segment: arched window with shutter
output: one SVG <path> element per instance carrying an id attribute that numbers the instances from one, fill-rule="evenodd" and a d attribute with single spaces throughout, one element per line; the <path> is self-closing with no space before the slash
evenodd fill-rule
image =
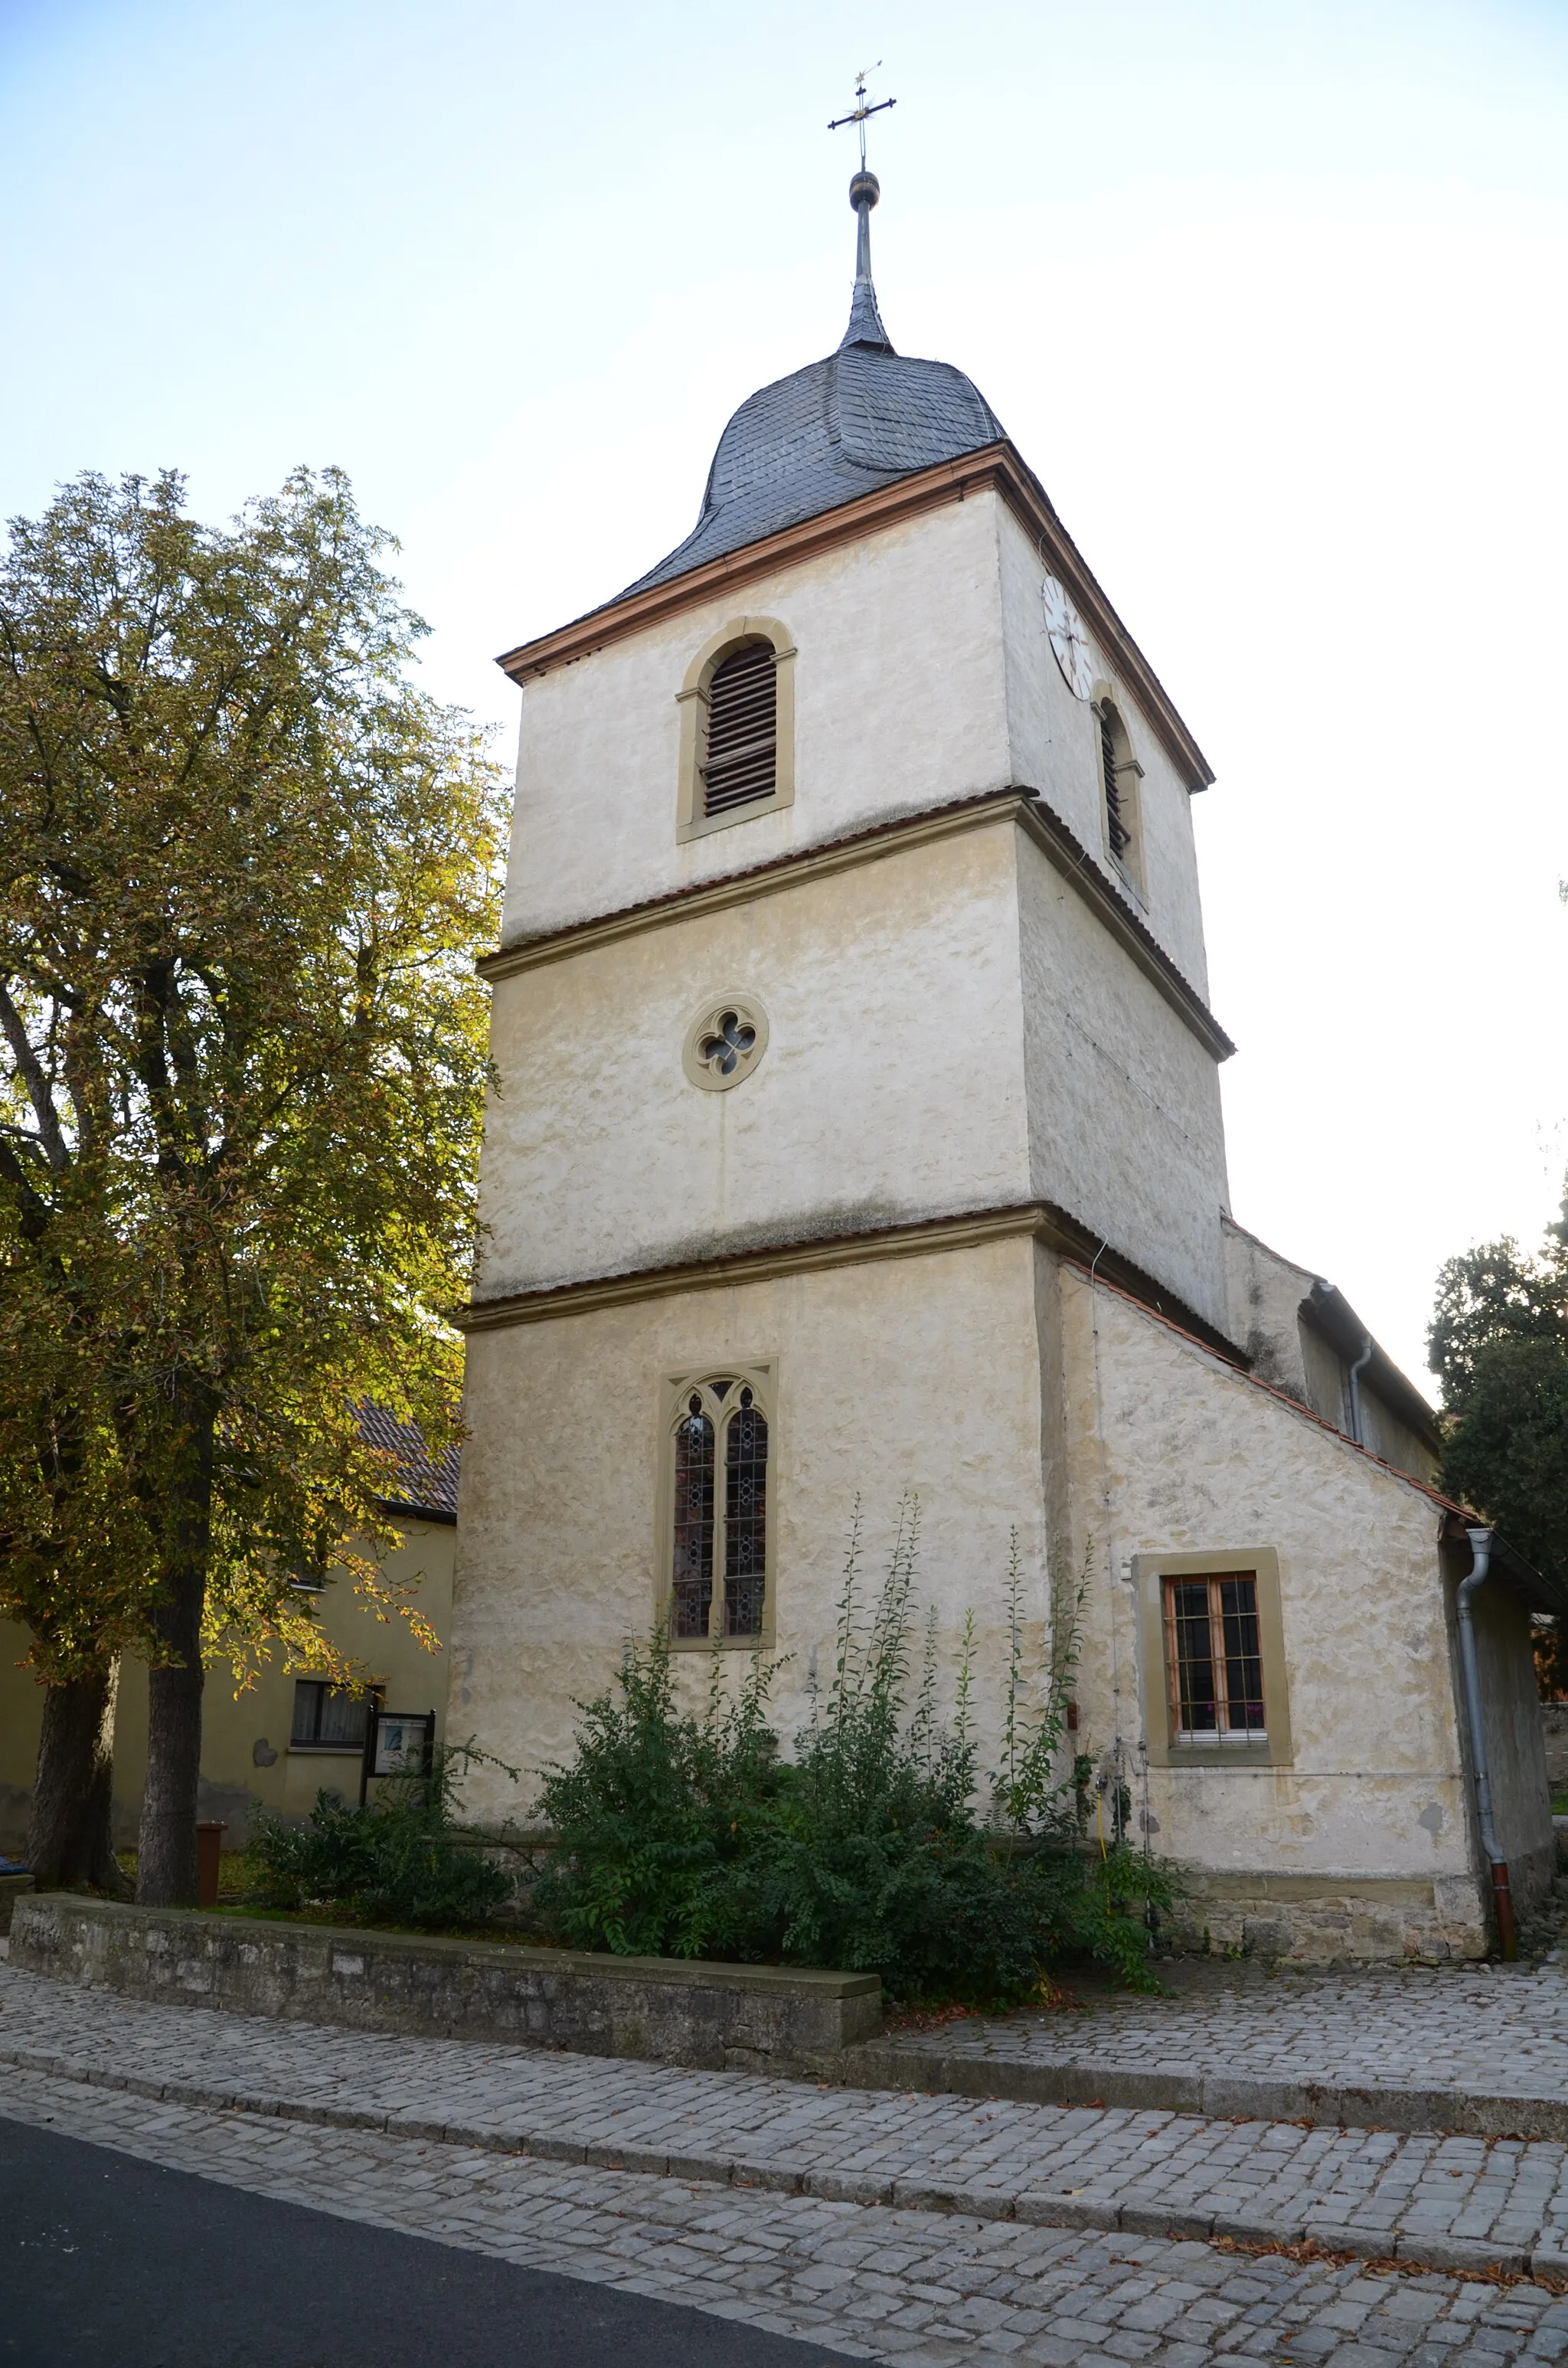
<path id="1" fill-rule="evenodd" d="M 1095 700 L 1093 711 L 1096 723 L 1104 846 L 1115 867 L 1141 896 L 1143 885 L 1139 786 L 1143 769 L 1135 757 L 1126 725 L 1113 699 L 1105 691 Z"/>
<path id="2" fill-rule="evenodd" d="M 793 803 L 793 643 L 780 620 L 763 616 L 733 620 L 697 653 L 677 698 L 681 709 L 680 780 L 676 837 L 683 840 L 748 820 Z"/>
<path id="3" fill-rule="evenodd" d="M 756 1646 L 771 1641 L 769 1469 L 771 1436 L 768 1371 L 761 1368 L 682 1378 L 672 1384 L 674 1403 L 666 1434 L 665 1486 L 661 1520 L 661 1617 L 667 1617 L 672 1644 Z"/>
<path id="4" fill-rule="evenodd" d="M 699 768 L 703 784 L 702 812 L 708 819 L 773 796 L 777 774 L 777 662 L 772 643 L 754 639 L 731 653 L 716 668 L 709 688 L 706 756 Z"/>

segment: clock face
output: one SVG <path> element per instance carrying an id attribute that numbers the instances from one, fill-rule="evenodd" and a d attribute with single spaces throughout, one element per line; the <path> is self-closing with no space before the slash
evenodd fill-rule
<path id="1" fill-rule="evenodd" d="M 1047 632 L 1063 678 L 1077 700 L 1087 700 L 1092 695 L 1095 677 L 1086 629 L 1061 582 L 1048 575 L 1043 583 L 1041 595 Z"/>

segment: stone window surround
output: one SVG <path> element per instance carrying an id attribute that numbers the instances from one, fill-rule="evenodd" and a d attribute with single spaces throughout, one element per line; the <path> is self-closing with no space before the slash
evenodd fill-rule
<path id="1" fill-rule="evenodd" d="M 773 1356 L 738 1360 L 719 1359 L 665 1374 L 660 1409 L 654 1545 L 654 1622 L 670 1620 L 672 1589 L 671 1555 L 675 1503 L 675 1441 L 690 1391 L 709 1388 L 714 1380 L 733 1382 L 735 1397 L 742 1386 L 749 1386 L 768 1427 L 767 1483 L 765 1514 L 765 1589 L 762 1631 L 746 1636 L 710 1633 L 705 1637 L 670 1637 L 672 1653 L 774 1650 L 776 1638 L 778 1407 L 778 1360 Z M 715 1437 L 715 1523 L 718 1531 L 723 1519 L 720 1497 L 722 1432 Z M 713 1600 L 716 1618 L 722 1612 L 723 1573 L 716 1555 Z"/>
<path id="2" fill-rule="evenodd" d="M 689 1083 L 707 1092 L 724 1092 L 742 1085 L 756 1072 L 767 1048 L 770 1030 L 767 1013 L 756 996 L 742 990 L 731 990 L 707 999 L 687 1033 L 682 1054 L 683 1070 Z M 717 1034 L 724 1016 L 733 1011 L 754 1039 L 728 1076 L 701 1060 L 702 1042 Z"/>
<path id="3" fill-rule="evenodd" d="M 680 729 L 676 840 L 679 844 L 792 805 L 794 797 L 794 662 L 797 653 L 790 630 L 778 619 L 760 614 L 733 618 L 708 640 L 693 657 L 676 699 L 680 712 Z M 720 664 L 738 644 L 756 640 L 770 641 L 775 651 L 776 721 L 775 785 L 772 794 L 708 817 L 703 811 L 703 783 L 699 768 L 705 757 L 709 687 Z"/>
<path id="4" fill-rule="evenodd" d="M 1149 1764 L 1156 1768 L 1243 1769 L 1294 1765 L 1294 1756 L 1284 1637 L 1278 1554 L 1273 1547 L 1254 1545 L 1178 1553 L 1142 1553 L 1131 1557 L 1137 1609 L 1142 1705 Z M 1261 1743 L 1178 1743 L 1172 1738 L 1163 1582 L 1167 1577 L 1204 1577 L 1239 1572 L 1256 1574 L 1267 1739 Z"/>

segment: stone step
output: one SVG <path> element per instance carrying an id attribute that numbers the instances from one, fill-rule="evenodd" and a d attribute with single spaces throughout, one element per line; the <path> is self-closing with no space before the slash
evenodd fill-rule
<path id="1" fill-rule="evenodd" d="M 1074 2107 L 1094 2105 L 1377 2128 L 1568 2141 L 1568 1982 L 1557 1964 L 1533 1968 L 1464 1967 L 1279 1977 L 1199 1998 L 1123 1998 L 1100 2002 L 1088 2011 L 963 2019 L 938 2031 L 892 2034 L 848 2052 L 846 2076 L 864 2086 L 933 2090 Z"/>

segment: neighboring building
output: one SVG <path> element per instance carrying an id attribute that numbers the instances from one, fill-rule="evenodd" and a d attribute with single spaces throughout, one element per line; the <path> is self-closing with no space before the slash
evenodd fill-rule
<path id="1" fill-rule="evenodd" d="M 322 1786 L 358 1798 L 366 1721 L 366 1695 L 335 1693 L 324 1679 L 284 1672 L 282 1650 L 276 1646 L 253 1686 L 236 1698 L 228 1663 L 210 1668 L 204 1691 L 199 1816 L 226 1821 L 225 1848 L 243 1847 L 254 1802 L 289 1816 L 308 1814 Z M 374 1443 L 399 1456 L 403 1493 L 387 1506 L 400 1534 L 400 1544 L 381 1565 L 388 1584 L 416 1588 L 418 1606 L 445 1647 L 449 1630 L 459 1460 L 455 1448 L 432 1463 L 416 1432 L 368 1407 L 363 1425 Z M 437 1740 L 444 1736 L 449 1655 L 426 1651 L 397 1613 L 381 1621 L 344 1572 L 328 1570 L 315 1593 L 324 1636 L 369 1670 L 370 1686 L 389 1708 L 412 1713 L 436 1710 Z M 26 1631 L 0 1621 L 0 1854 L 20 1856 L 24 1850 L 41 1713 L 42 1690 L 19 1664 L 28 1648 Z M 115 1733 L 115 1841 L 118 1849 L 135 1846 L 145 1771 L 147 1713 L 146 1666 L 128 1656 L 121 1666 Z"/>
<path id="2" fill-rule="evenodd" d="M 906 1487 L 922 1499 L 922 1580 L 949 1659 L 972 1612 L 982 1731 L 994 1742 L 1006 1656 L 1009 1532 L 1022 1543 L 1035 1645 L 1083 1587 L 1078 1740 L 1161 1850 L 1194 1870 L 1198 1918 L 1215 1936 L 1323 1955 L 1477 1952 L 1489 1918 L 1456 1669 L 1453 1596 L 1470 1558 L 1460 1510 L 1434 1494 L 1434 1417 L 1335 1292 L 1231 1224 L 1218 1071 L 1232 1043 L 1210 1008 L 1190 799 L 1211 780 L 1199 747 L 983 396 L 956 368 L 897 357 L 883 332 L 869 267 L 873 178 L 858 175 L 859 257 L 849 326 L 838 351 L 749 398 L 722 432 L 694 533 L 616 600 L 502 660 L 524 695 L 516 814 L 494 994 L 481 1266 L 472 1309 L 453 1661 L 464 1729 L 504 1759 L 533 1770 L 570 1750 L 577 1703 L 607 1685 L 626 1636 L 668 1619 L 687 1699 L 755 1650 L 775 1659 L 774 1711 L 788 1736 L 830 1675 L 846 1528 L 859 1493 L 873 1569 Z M 1529 1653 L 1529 1611 L 1554 1601 L 1501 1547 L 1477 1604 L 1499 1818 L 1521 1899 L 1546 1882 L 1552 1845 Z"/>

